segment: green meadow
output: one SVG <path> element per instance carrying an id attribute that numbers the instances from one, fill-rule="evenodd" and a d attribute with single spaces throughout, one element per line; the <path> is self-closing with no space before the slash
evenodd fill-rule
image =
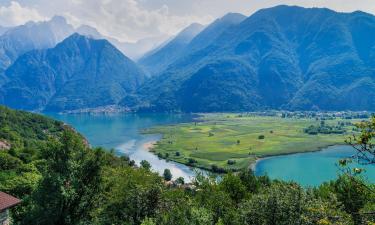
<path id="1" fill-rule="evenodd" d="M 221 169 L 233 169 L 235 170 L 248 167 L 259 158 L 270 156 L 302 152 L 315 151 L 331 145 L 345 144 L 345 140 L 353 131 L 354 126 L 349 123 L 356 122 L 355 120 L 336 118 L 324 121 L 325 126 L 335 126 L 341 122 L 345 122 L 349 124 L 342 127 L 344 134 L 323 134 L 311 135 L 304 132 L 305 129 L 312 125 L 317 127 L 322 122 L 318 119 L 314 118 L 283 118 L 280 116 L 260 116 L 250 115 L 244 116 L 237 114 L 201 114 L 199 120 L 195 122 L 156 127 L 146 130 L 145 133 L 158 133 L 163 135 L 162 139 L 156 143 L 152 150 L 159 157 L 200 168 L 211 169 L 214 167 Z"/>

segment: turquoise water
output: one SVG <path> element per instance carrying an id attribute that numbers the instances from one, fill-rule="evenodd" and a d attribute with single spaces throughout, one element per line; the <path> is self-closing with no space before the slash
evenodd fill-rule
<path id="1" fill-rule="evenodd" d="M 93 146 L 100 146 L 109 149 L 114 149 L 118 155 L 122 155 L 126 154 L 138 164 L 142 160 L 146 160 L 150 162 L 154 171 L 161 173 L 168 167 L 171 171 L 174 178 L 182 176 L 188 181 L 196 174 L 187 166 L 172 162 L 168 162 L 159 158 L 153 154 L 147 151 L 144 145 L 152 141 L 156 141 L 160 139 L 160 135 L 144 135 L 140 133 L 143 129 L 159 125 L 172 124 L 191 121 L 193 119 L 192 115 L 180 114 L 72 114 L 47 114 L 54 118 L 65 122 L 71 125 L 86 137 Z M 336 165 L 339 160 L 350 156 L 354 154 L 354 150 L 347 146 L 334 146 L 318 152 L 306 153 L 272 157 L 261 160 L 255 165 L 255 171 L 257 175 L 268 174 L 271 178 L 297 182 L 304 186 L 316 186 L 322 183 L 336 178 L 339 170 Z M 372 182 L 375 182 L 375 166 L 366 166 L 366 174 Z"/>
<path id="2" fill-rule="evenodd" d="M 355 153 L 354 149 L 349 146 L 332 146 L 321 151 L 308 153 L 304 153 L 272 157 L 261 160 L 256 164 L 255 171 L 256 175 L 262 175 L 266 174 L 274 179 L 279 179 L 289 181 L 294 181 L 304 186 L 317 186 L 321 183 L 335 179 L 340 171 L 337 164 L 340 159 L 346 158 L 351 156 Z M 363 168 L 366 170 L 365 175 L 370 182 L 375 183 L 375 166 L 364 166 L 354 165 L 352 166 Z"/>
<path id="3" fill-rule="evenodd" d="M 141 130 L 160 125 L 188 122 L 193 119 L 192 115 L 184 114 L 46 114 L 49 116 L 66 123 L 72 126 L 87 138 L 92 146 L 100 147 L 104 147 L 108 149 L 114 149 L 117 155 L 127 155 L 139 165 L 141 160 L 146 160 L 150 162 L 154 171 L 161 173 L 167 168 L 171 170 L 174 178 L 180 177 L 184 177 L 186 181 L 190 181 L 195 174 L 192 169 L 184 165 L 160 159 L 156 156 L 148 151 L 144 144 L 155 141 L 160 139 L 161 135 L 145 135 L 141 134 Z"/>

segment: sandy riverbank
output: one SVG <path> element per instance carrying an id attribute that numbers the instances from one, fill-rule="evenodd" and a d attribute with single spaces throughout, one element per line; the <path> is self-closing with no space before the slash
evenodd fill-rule
<path id="1" fill-rule="evenodd" d="M 143 148 L 149 151 L 151 151 L 154 147 L 156 145 L 157 141 L 150 141 L 148 142 L 147 142 L 143 144 Z"/>

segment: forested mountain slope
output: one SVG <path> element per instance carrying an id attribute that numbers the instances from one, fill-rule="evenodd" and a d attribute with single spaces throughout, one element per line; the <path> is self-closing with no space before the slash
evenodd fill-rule
<path id="1" fill-rule="evenodd" d="M 290 6 L 278 6 L 272 8 L 260 10 L 242 22 L 227 29 L 213 40 L 209 40 L 210 45 L 192 52 L 188 52 L 166 68 L 159 76 L 154 78 L 138 90 L 138 103 L 134 105 L 134 98 L 130 103 L 125 97 L 123 105 L 132 105 L 137 109 L 153 111 L 173 111 L 178 110 L 190 112 L 230 111 L 271 109 L 310 110 L 314 109 L 329 110 L 375 110 L 375 85 L 374 81 L 375 49 L 375 16 L 361 12 L 339 13 L 328 9 L 318 8 L 306 8 Z"/>
<path id="2" fill-rule="evenodd" d="M 126 94 L 135 90 L 144 80 L 144 76 L 142 70 L 133 62 L 113 46 L 107 40 L 95 40 L 76 34 L 74 34 L 53 48 L 45 50 L 35 50 L 27 53 L 18 58 L 16 62 L 4 72 L 9 81 L 4 84 L 0 92 L 0 102 L 14 108 L 30 110 L 36 110 L 59 111 L 101 107 L 111 105 L 116 105 Z"/>

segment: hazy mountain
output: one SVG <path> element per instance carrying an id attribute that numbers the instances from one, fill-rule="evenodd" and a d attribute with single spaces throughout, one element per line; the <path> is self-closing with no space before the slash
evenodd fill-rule
<path id="1" fill-rule="evenodd" d="M 5 73 L 8 78 L 9 82 L 3 86 L 0 95 L 0 102 L 17 109 L 58 111 L 79 109 L 86 108 L 93 108 L 117 104 L 124 96 L 133 91 L 143 82 L 144 76 L 141 70 L 128 58 L 124 55 L 106 40 L 95 40 L 77 34 L 73 34 L 55 47 L 47 50 L 35 50 L 22 55 Z"/>
<path id="2" fill-rule="evenodd" d="M 0 36 L 4 34 L 4 33 L 10 29 L 12 28 L 10 27 L 6 27 L 0 26 Z"/>
<path id="3" fill-rule="evenodd" d="M 126 55 L 133 60 L 137 60 L 138 59 L 146 53 L 152 50 L 158 46 L 167 38 L 166 36 L 162 36 L 142 39 L 138 41 L 133 43 L 129 42 L 122 42 L 114 38 L 108 37 L 105 36 L 99 33 L 95 28 L 85 25 L 83 25 L 76 29 L 76 32 L 83 35 L 96 39 L 106 39 L 109 41 L 121 51 Z"/>
<path id="4" fill-rule="evenodd" d="M 63 40 L 74 32 L 74 28 L 66 22 L 66 21 L 63 17 L 55 16 L 50 21 L 40 22 L 29 22 L 24 25 L 19 26 L 8 29 L 0 38 L 0 72 L 5 70 L 9 66 L 17 59 L 17 57 L 31 50 L 38 49 L 42 49 L 54 47 L 55 45 Z"/>
<path id="5" fill-rule="evenodd" d="M 361 110 L 375 110 L 375 38 L 375 16 L 361 12 L 339 13 L 326 9 L 279 6 L 272 8 L 260 10 L 237 25 L 230 26 L 215 37 L 201 39 L 209 42 L 207 46 L 190 52 L 186 51 L 159 76 L 154 78 L 139 89 L 137 98 L 125 98 L 121 104 L 134 106 L 144 110 L 164 111 L 175 110 L 200 112 L 209 111 L 233 111 L 266 109 L 268 108 L 340 110 L 344 109 Z"/>
<path id="6" fill-rule="evenodd" d="M 220 35 L 226 30 L 230 27 L 238 24 L 245 20 L 247 17 L 241 14 L 237 13 L 229 13 L 224 16 L 223 17 L 216 20 L 208 26 L 201 32 L 195 37 L 192 40 L 186 48 L 186 51 L 192 52 L 198 50 L 207 46 Z"/>
<path id="7" fill-rule="evenodd" d="M 162 71 L 171 63 L 176 59 L 181 56 L 184 52 L 185 47 L 189 44 L 192 39 L 204 29 L 204 26 L 200 24 L 194 23 L 189 26 L 180 32 L 177 36 L 167 43 L 162 46 L 158 50 L 146 55 L 137 62 L 144 67 L 148 71 L 153 74 L 157 74 Z"/>
<path id="8" fill-rule="evenodd" d="M 105 39 L 105 38 L 96 28 L 86 25 L 81 25 L 76 29 L 76 33 L 89 37 L 93 39 Z"/>

